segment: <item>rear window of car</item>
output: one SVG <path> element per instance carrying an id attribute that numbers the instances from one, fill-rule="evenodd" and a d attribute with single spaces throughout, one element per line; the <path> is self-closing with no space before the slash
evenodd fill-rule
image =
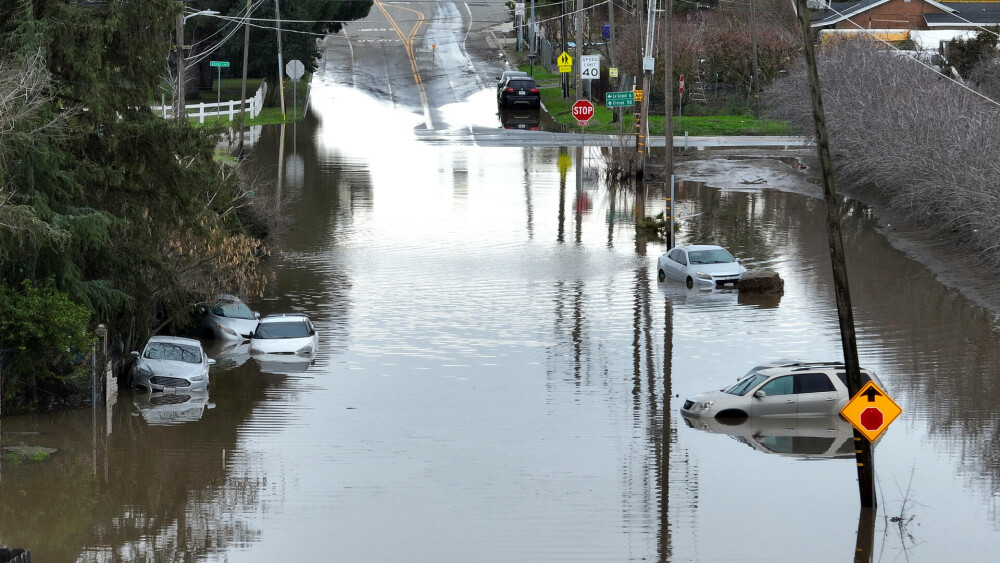
<path id="1" fill-rule="evenodd" d="M 517 90 L 529 90 L 537 87 L 535 82 L 532 80 L 512 80 L 508 82 L 508 86 Z"/>
<path id="2" fill-rule="evenodd" d="M 306 322 L 302 321 L 281 321 L 277 322 L 261 323 L 258 327 L 254 336 L 257 339 L 269 339 L 298 338 L 310 336 L 310 331 Z"/>

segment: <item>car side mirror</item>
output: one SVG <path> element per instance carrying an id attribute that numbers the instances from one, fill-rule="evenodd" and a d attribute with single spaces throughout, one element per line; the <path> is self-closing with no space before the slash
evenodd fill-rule
<path id="1" fill-rule="evenodd" d="M 216 364 L 216 360 L 210 358 L 207 360 L 207 364 L 210 366 L 214 365 Z"/>
<path id="2" fill-rule="evenodd" d="M 767 397 L 767 393 L 762 390 L 759 390 L 754 393 L 754 397 L 760 399 Z"/>
<path id="3" fill-rule="evenodd" d="M 260 313 L 255 311 L 253 313 L 255 317 L 255 318 L 260 319 Z"/>
<path id="4" fill-rule="evenodd" d="M 139 352 L 137 351 L 132 351 L 131 354 L 133 356 L 136 358 L 139 358 Z"/>

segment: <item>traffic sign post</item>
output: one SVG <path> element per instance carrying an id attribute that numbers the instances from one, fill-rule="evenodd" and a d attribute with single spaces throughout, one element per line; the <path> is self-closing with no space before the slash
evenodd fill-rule
<path id="1" fill-rule="evenodd" d="M 581 78 L 585 80 L 590 80 L 599 79 L 600 75 L 600 55 L 583 55 L 581 58 Z"/>
<path id="2" fill-rule="evenodd" d="M 587 125 L 589 121 L 593 116 L 594 112 L 594 106 L 589 100 L 577 100 L 572 107 L 572 115 L 577 119 L 580 126 L 582 127 Z"/>
<path id="3" fill-rule="evenodd" d="M 217 121 L 221 120 L 221 69 L 228 67 L 230 63 L 227 61 L 210 61 L 210 67 L 218 67 L 217 88 L 217 104 L 216 109 Z"/>
<path id="4" fill-rule="evenodd" d="M 606 106 L 610 108 L 615 107 L 631 107 L 635 105 L 635 97 L 633 92 L 628 91 L 624 92 L 606 92 Z"/>
<path id="5" fill-rule="evenodd" d="M 304 66 L 302 62 L 298 60 L 290 60 L 285 67 L 286 73 L 293 82 L 293 120 L 297 118 L 297 84 L 299 80 L 304 74 Z"/>
<path id="6" fill-rule="evenodd" d="M 679 125 L 683 131 L 682 111 L 683 105 L 684 79 L 684 76 L 680 74 L 679 79 L 679 95 L 678 99 L 679 109 L 678 115 L 679 119 Z"/>
<path id="7" fill-rule="evenodd" d="M 572 72 L 573 58 L 564 50 L 557 59 L 557 63 L 560 73 L 568 73 Z"/>
<path id="8" fill-rule="evenodd" d="M 852 424 L 870 442 L 874 442 L 898 416 L 903 411 L 895 402 L 881 391 L 873 382 L 869 381 L 848 403 L 839 413 Z"/>

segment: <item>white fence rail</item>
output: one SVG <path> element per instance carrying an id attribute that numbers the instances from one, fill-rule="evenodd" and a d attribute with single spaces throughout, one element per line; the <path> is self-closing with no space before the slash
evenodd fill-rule
<path id="1" fill-rule="evenodd" d="M 217 103 L 203 103 L 185 105 L 185 114 L 189 117 L 198 117 L 200 123 L 204 123 L 206 117 L 221 116 L 228 116 L 229 120 L 233 121 L 245 107 L 249 120 L 257 117 L 263 109 L 263 103 L 267 90 L 267 83 L 262 81 L 260 87 L 252 98 L 243 101 L 233 100 Z M 159 112 L 164 119 L 173 117 L 173 106 L 164 104 L 150 107 L 155 112 Z"/>

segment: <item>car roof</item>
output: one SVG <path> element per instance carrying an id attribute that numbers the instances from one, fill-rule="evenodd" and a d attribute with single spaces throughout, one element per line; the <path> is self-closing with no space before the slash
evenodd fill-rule
<path id="1" fill-rule="evenodd" d="M 156 342 L 166 342 L 178 344 L 183 344 L 201 346 L 200 340 L 182 337 L 161 335 L 150 336 L 149 343 Z"/>
<path id="2" fill-rule="evenodd" d="M 528 76 L 527 72 L 516 70 L 507 70 L 502 73 L 501 77 L 520 76 Z"/>
<path id="3" fill-rule="evenodd" d="M 260 319 L 261 323 L 288 321 L 305 321 L 309 319 L 305 314 L 297 313 L 279 313 L 268 315 Z"/>

